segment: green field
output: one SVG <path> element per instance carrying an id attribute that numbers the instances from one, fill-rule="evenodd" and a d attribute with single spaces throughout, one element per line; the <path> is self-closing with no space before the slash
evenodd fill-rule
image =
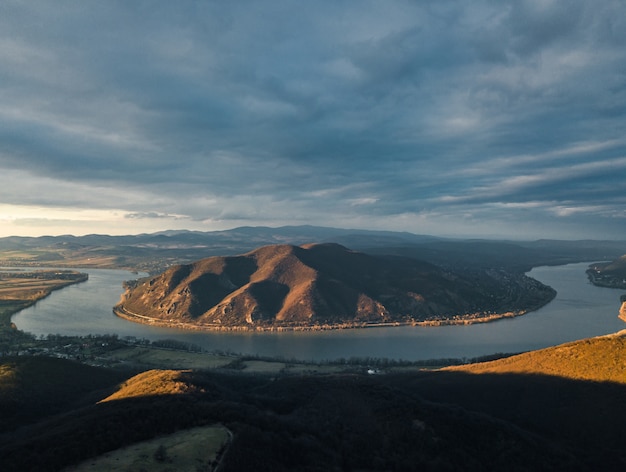
<path id="1" fill-rule="evenodd" d="M 186 430 L 147 441 L 137 443 L 86 461 L 76 466 L 68 468 L 66 472 L 109 472 L 113 470 L 129 472 L 140 472 L 144 471 L 159 472 L 175 471 L 180 472 L 196 472 L 202 470 L 215 470 L 211 467 L 216 465 L 220 454 L 229 442 L 231 433 L 228 429 L 220 425 L 215 425 Z"/>

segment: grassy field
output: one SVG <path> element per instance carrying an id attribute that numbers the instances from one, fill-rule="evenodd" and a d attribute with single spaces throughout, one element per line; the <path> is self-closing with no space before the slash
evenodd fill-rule
<path id="1" fill-rule="evenodd" d="M 89 460 L 77 466 L 65 469 L 69 472 L 108 472 L 112 470 L 131 472 L 149 471 L 154 472 L 176 471 L 181 472 L 196 472 L 200 470 L 213 470 L 212 466 L 216 464 L 221 452 L 230 440 L 230 431 L 219 424 L 214 426 L 200 427 L 182 431 L 152 440 L 140 442 Z"/>
<path id="2" fill-rule="evenodd" d="M 40 247 L 13 249 L 0 246 L 0 266 L 41 267 L 66 267 L 70 268 L 81 267 L 112 269 L 138 270 L 153 273 L 159 273 L 170 265 L 178 262 L 181 257 L 187 262 L 207 256 L 203 254 L 196 255 L 192 250 L 190 255 L 180 254 L 181 251 L 161 249 L 152 250 L 136 247 L 101 245 L 55 245 L 48 246 L 44 245 Z"/>
<path id="3" fill-rule="evenodd" d="M 118 349 L 107 354 L 106 358 L 113 362 L 119 362 L 130 367 L 134 366 L 147 367 L 166 369 L 208 369 L 222 367 L 232 362 L 232 357 L 223 356 L 206 353 L 191 352 L 130 346 L 128 348 Z"/>
<path id="4" fill-rule="evenodd" d="M 108 366 L 125 367 L 136 370 L 153 369 L 203 370 L 208 369 L 225 369 L 234 370 L 246 373 L 265 374 L 330 374 L 353 370 L 353 366 L 322 364 L 314 364 L 276 360 L 266 360 L 248 359 L 237 356 L 217 354 L 204 352 L 195 352 L 139 346 L 128 346 L 123 348 L 112 350 L 100 355 L 98 361 Z"/>
<path id="5" fill-rule="evenodd" d="M 108 248 L 98 248 L 98 250 L 94 250 L 90 248 L 70 249 L 56 248 L 39 248 L 15 250 L 0 249 L 0 260 L 3 265 L 37 266 L 52 265 L 59 267 L 83 267 L 106 268 L 118 268 L 120 265 L 119 256 L 115 254 L 106 254 Z"/>

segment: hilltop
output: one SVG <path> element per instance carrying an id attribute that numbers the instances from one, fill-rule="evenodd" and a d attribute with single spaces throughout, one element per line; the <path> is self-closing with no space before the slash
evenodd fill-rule
<path id="1" fill-rule="evenodd" d="M 116 313 L 135 321 L 163 324 L 185 328 L 230 329 L 317 328 L 366 326 L 399 323 L 439 323 L 481 321 L 519 314 L 545 304 L 553 298 L 554 290 L 521 274 L 515 276 L 498 271 L 472 278 L 412 258 L 374 256 L 350 250 L 338 244 L 318 244 L 265 246 L 239 256 L 207 258 L 193 263 L 176 266 L 156 276 L 128 284 L 126 293 L 116 308 Z"/>
<path id="2" fill-rule="evenodd" d="M 617 333 L 581 340 L 505 358 L 487 362 L 446 368 L 446 370 L 479 374 L 507 374 L 546 375 L 570 379 L 600 382 L 617 382 L 626 385 L 626 335 L 626 329 Z"/>

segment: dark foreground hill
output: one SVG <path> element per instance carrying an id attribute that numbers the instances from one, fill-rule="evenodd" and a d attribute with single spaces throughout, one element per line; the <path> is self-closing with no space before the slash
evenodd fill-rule
<path id="1" fill-rule="evenodd" d="M 253 375 L 228 371 L 147 371 L 120 384 L 116 393 L 102 390 L 102 384 L 113 386 L 116 381 L 100 375 L 102 382 L 93 385 L 92 404 L 81 403 L 81 408 L 70 407 L 66 400 L 55 394 L 58 382 L 38 382 L 36 376 L 21 376 L 12 383 L 15 392 L 37 390 L 40 394 L 26 397 L 18 407 L 40 412 L 39 421 L 31 414 L 25 427 L 3 427 L 0 436 L 0 469 L 4 471 L 54 471 L 138 441 L 155 438 L 197 426 L 221 424 L 233 433 L 233 439 L 221 460 L 221 471 L 377 470 L 482 471 L 625 471 L 624 426 L 626 422 L 626 366 L 621 362 L 626 344 L 622 335 L 578 342 L 453 371 L 384 372 L 377 375 L 350 373 L 327 375 Z M 62 378 L 82 377 L 83 365 L 56 359 L 47 378 Z M 41 402 L 59 401 L 54 418 L 42 414 Z M 33 357 L 29 363 L 45 362 L 48 367 L 52 361 Z M 23 360 L 8 360 L 19 369 Z M 0 388 L 0 405 L 7 401 Z"/>
<path id="2" fill-rule="evenodd" d="M 522 313 L 547 303 L 555 295 L 553 290 L 521 274 L 513 275 L 493 270 L 469 277 L 411 258 L 374 256 L 352 251 L 338 244 L 312 244 L 301 246 L 281 245 L 267 246 L 239 256 L 207 258 L 193 263 L 174 267 L 157 276 L 129 285 L 126 293 L 116 310 L 119 315 L 142 322 L 155 322 L 186 327 L 252 329 L 348 327 L 378 324 L 478 320 Z"/>

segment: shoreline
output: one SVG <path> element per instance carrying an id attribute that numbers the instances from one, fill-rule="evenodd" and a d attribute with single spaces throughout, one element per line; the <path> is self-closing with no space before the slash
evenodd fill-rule
<path id="1" fill-rule="evenodd" d="M 617 289 L 626 289 L 626 278 L 612 274 L 606 275 L 601 273 L 600 270 L 601 265 L 596 263 L 597 264 L 591 264 L 586 271 L 587 276 L 590 283 L 598 287 Z"/>
<path id="2" fill-rule="evenodd" d="M 466 317 L 457 316 L 453 318 L 444 318 L 419 321 L 415 320 L 377 323 L 360 322 L 303 326 L 232 326 L 197 324 L 178 321 L 167 321 L 131 312 L 124 307 L 122 303 L 114 306 L 112 310 L 115 316 L 139 324 L 193 331 L 228 332 L 291 332 L 320 331 L 396 327 L 404 326 L 421 327 L 433 327 L 480 324 L 518 317 L 539 309 L 551 302 L 555 298 L 555 294 L 547 300 L 526 309 L 511 311 L 502 313 L 465 315 Z"/>
<path id="3" fill-rule="evenodd" d="M 9 308 L 2 313 L 0 319 L 0 329 L 6 328 L 7 324 L 11 328 L 13 324 L 12 318 L 21 311 L 34 305 L 40 301 L 48 297 L 54 292 L 69 286 L 86 282 L 89 280 L 89 274 L 72 270 L 65 271 L 69 277 L 63 281 L 43 287 L 29 297 L 20 297 L 20 291 L 27 292 L 29 288 L 25 289 L 18 287 L 14 290 L 19 297 L 5 300 L 2 300 L 4 306 Z M 45 269 L 40 271 L 29 271 L 19 275 L 29 274 L 44 275 L 52 274 L 56 275 L 54 270 Z M 40 280 L 51 280 L 44 277 Z M 11 274 L 9 271 L 4 273 Z"/>

